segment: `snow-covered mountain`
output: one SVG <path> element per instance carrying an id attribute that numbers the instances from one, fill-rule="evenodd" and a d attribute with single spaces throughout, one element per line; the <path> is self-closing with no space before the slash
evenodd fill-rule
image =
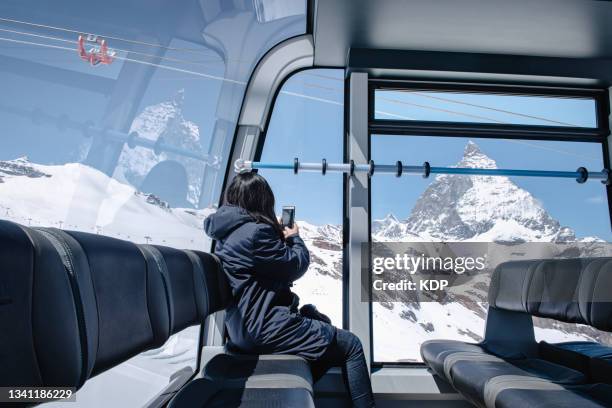
<path id="1" fill-rule="evenodd" d="M 391 215 L 382 220 L 375 221 L 372 226 L 374 241 L 405 241 L 410 240 L 494 242 L 564 242 L 577 240 L 574 231 L 567 227 L 561 226 L 559 222 L 550 216 L 538 200 L 527 191 L 519 187 L 507 177 L 491 176 L 474 176 L 450 175 L 444 174 L 436 177 L 434 182 L 424 191 L 415 204 L 408 218 L 402 221 Z M 492 169 L 497 168 L 496 162 L 482 152 L 476 144 L 470 141 L 465 148 L 463 157 L 456 167 L 468 167 Z"/>
<path id="2" fill-rule="evenodd" d="M 184 97 L 184 90 L 179 90 L 170 100 L 146 107 L 133 121 L 129 133 L 135 132 L 139 137 L 158 143 L 162 143 L 194 153 L 204 154 L 200 140 L 199 127 L 194 123 L 185 119 L 183 115 Z M 175 161 L 181 164 L 186 171 L 188 180 L 188 192 L 187 201 L 196 206 L 201 187 L 204 165 L 202 161 L 174 153 L 137 146 L 131 147 L 126 144 L 123 149 L 114 175 L 116 179 L 128 182 L 137 188 L 141 186 L 148 173 L 156 164 L 168 160 Z"/>

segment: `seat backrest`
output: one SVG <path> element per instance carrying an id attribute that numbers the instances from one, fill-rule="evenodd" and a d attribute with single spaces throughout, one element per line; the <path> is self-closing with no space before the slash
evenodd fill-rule
<path id="1" fill-rule="evenodd" d="M 63 236 L 68 245 L 71 238 L 74 242 L 71 248 L 79 246 L 86 255 L 91 273 L 95 294 L 95 300 L 99 318 L 98 343 L 93 376 L 118 364 L 146 350 L 162 346 L 171 333 L 169 305 L 169 294 L 163 280 L 162 265 L 147 263 L 136 244 L 126 241 L 104 236 L 80 232 L 53 230 L 59 236 Z"/>
<path id="2" fill-rule="evenodd" d="M 223 269 L 222 262 L 216 255 L 199 251 L 185 251 L 188 253 L 193 253 L 198 257 L 206 273 L 204 282 L 206 289 L 207 315 L 227 308 L 231 303 L 233 299 L 232 290 L 226 275 Z"/>
<path id="3" fill-rule="evenodd" d="M 579 259 L 553 259 L 513 261 L 500 264 L 493 273 L 489 294 L 489 306 L 499 309 L 523 313 L 573 323 L 586 324 L 605 331 L 612 331 L 612 262 L 612 258 L 583 258 Z"/>
<path id="4" fill-rule="evenodd" d="M 92 373 L 98 344 L 98 324 L 92 277 L 83 251 L 74 247 L 70 254 L 52 235 L 21 226 L 11 222 L 0 220 L 0 330 L 0 386 L 65 386 L 80 387 Z"/>
<path id="5" fill-rule="evenodd" d="M 211 254 L 190 250 L 180 250 L 163 246 L 139 245 L 145 257 L 152 261 L 164 264 L 165 273 L 170 294 L 171 303 L 169 307 L 171 314 L 171 334 L 176 333 L 187 327 L 203 322 L 207 316 L 226 307 L 231 297 L 231 292 L 227 281 L 218 258 Z"/>
<path id="6" fill-rule="evenodd" d="M 30 228 L 0 219 L 0 366 L 12 368 L 0 370 L 0 386 L 70 386 L 78 388 L 89 378 L 125 361 L 141 352 L 162 346 L 169 337 L 189 326 L 202 323 L 208 315 L 227 306 L 231 299 L 231 292 L 219 260 L 213 255 L 201 252 L 137 244 L 100 235 L 47 228 Z"/>

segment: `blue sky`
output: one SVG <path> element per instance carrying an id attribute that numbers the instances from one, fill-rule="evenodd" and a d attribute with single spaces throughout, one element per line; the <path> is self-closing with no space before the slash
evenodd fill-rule
<path id="1" fill-rule="evenodd" d="M 290 161 L 297 156 L 302 161 L 318 162 L 324 157 L 329 161 L 342 162 L 343 112 L 343 72 L 339 70 L 316 70 L 299 73 L 287 81 L 276 102 L 261 161 Z M 500 168 L 559 170 L 574 170 L 581 166 L 598 171 L 604 166 L 601 145 L 589 143 L 411 136 L 390 136 L 372 135 L 372 159 L 379 163 L 394 163 L 398 159 L 407 164 L 420 164 L 427 161 L 436 166 L 452 166 L 460 160 L 468 139 L 476 142 L 483 152 L 495 160 Z M 537 97 L 526 98 L 453 94 L 405 95 L 395 93 L 386 97 L 408 103 L 384 102 L 377 105 L 377 116 L 390 118 L 401 115 L 430 120 L 474 120 L 475 116 L 496 121 L 536 124 L 550 124 L 554 121 L 594 127 L 593 103 L 587 100 L 554 99 Z M 581 185 L 572 180 L 540 178 L 513 178 L 514 182 L 534 195 L 549 213 L 563 225 L 573 227 L 579 236 L 595 235 L 608 240 L 612 239 L 605 190 L 599 182 L 591 181 Z M 279 208 L 283 205 L 296 205 L 297 217 L 315 224 L 330 223 L 341 224 L 342 192 L 342 178 L 337 174 L 323 176 L 308 172 L 295 176 L 290 172 L 269 170 L 260 173 L 268 178 L 276 194 Z M 391 212 L 401 219 L 407 218 L 415 202 L 431 181 L 416 177 L 405 177 L 398 179 L 392 176 L 380 175 L 372 181 L 372 218 L 381 218 Z M 432 98 L 432 96 L 472 104 L 464 105 Z M 472 105 L 492 107 L 497 110 L 486 110 Z M 504 111 L 516 112 L 524 116 L 511 115 Z M 465 113 L 470 116 L 459 115 L 453 112 Z M 307 99 L 295 95 L 308 95 Z"/>

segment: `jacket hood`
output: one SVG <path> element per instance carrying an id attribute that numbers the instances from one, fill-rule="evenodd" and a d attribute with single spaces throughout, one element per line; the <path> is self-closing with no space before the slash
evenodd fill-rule
<path id="1" fill-rule="evenodd" d="M 235 229 L 241 225 L 249 222 L 253 222 L 256 220 L 246 212 L 247 211 L 240 207 L 229 205 L 223 205 L 213 214 L 207 217 L 204 221 L 204 229 L 207 235 L 213 239 L 218 240 L 224 238 Z"/>

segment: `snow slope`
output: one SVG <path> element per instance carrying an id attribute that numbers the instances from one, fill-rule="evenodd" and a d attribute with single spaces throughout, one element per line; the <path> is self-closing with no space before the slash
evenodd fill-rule
<path id="1" fill-rule="evenodd" d="M 56 166 L 47 166 L 30 163 L 26 157 L 12 161 L 0 162 L 0 213 L 3 217 L 26 225 L 59 227 L 66 229 L 102 234 L 141 243 L 150 243 L 194 249 L 209 249 L 210 243 L 203 232 L 203 220 L 213 209 L 195 210 L 191 209 L 171 208 L 155 196 L 139 193 L 131 186 L 110 178 L 103 173 L 88 166 L 76 163 L 72 163 Z"/>

